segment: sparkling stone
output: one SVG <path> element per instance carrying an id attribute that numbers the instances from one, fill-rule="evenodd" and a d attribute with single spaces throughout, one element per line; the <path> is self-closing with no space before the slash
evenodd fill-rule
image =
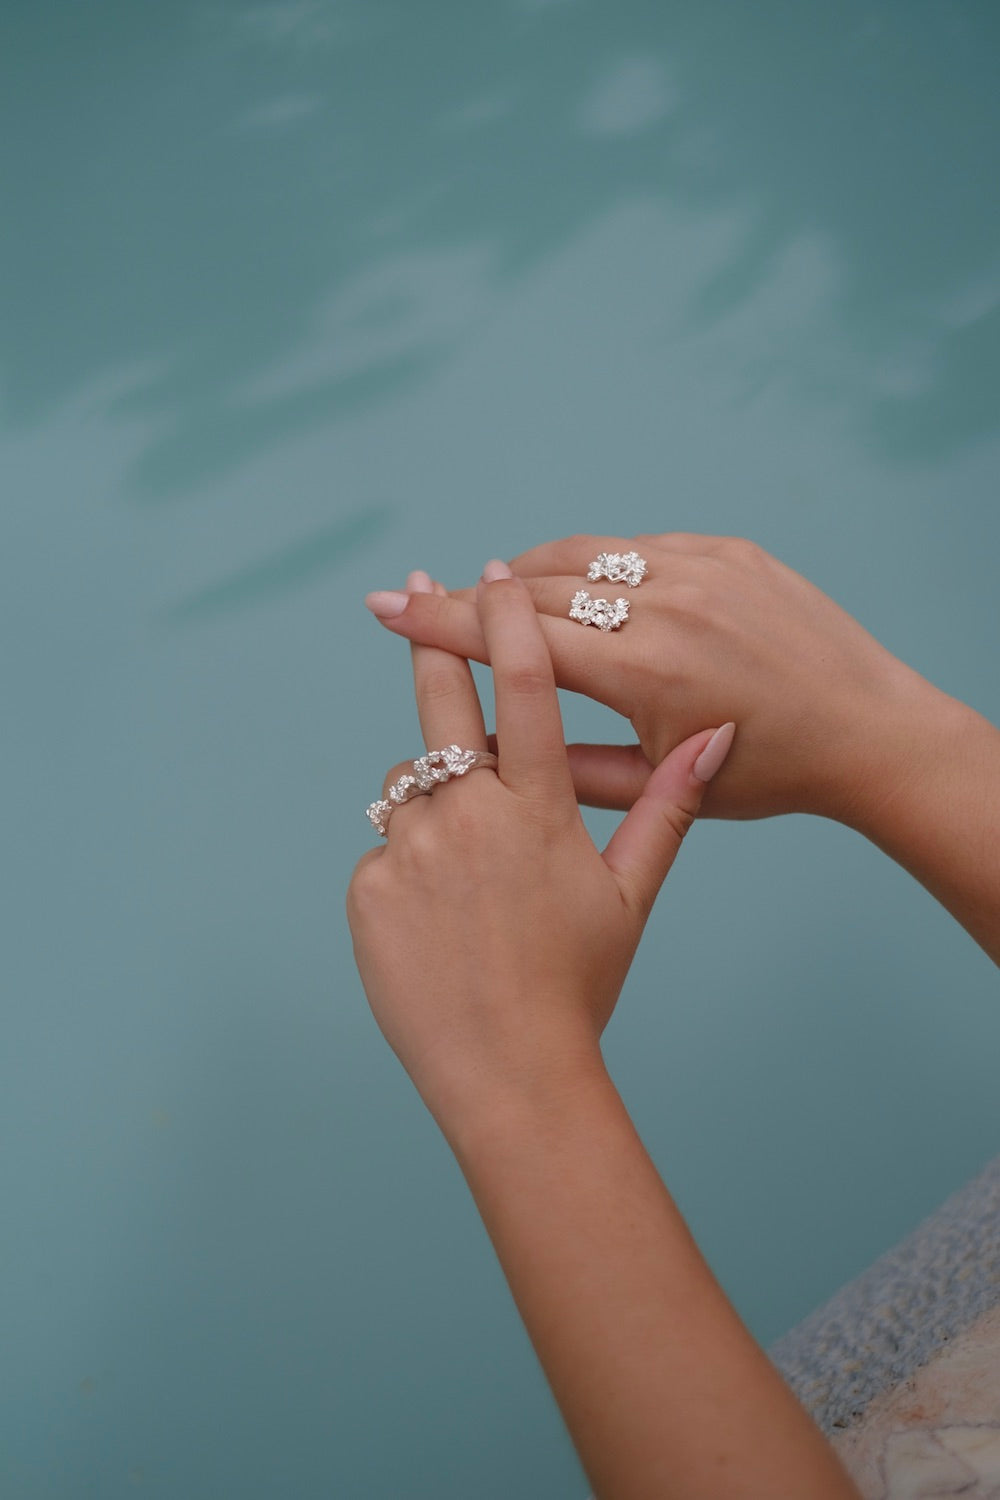
<path id="1" fill-rule="evenodd" d="M 449 775 L 456 776 L 464 775 L 473 765 L 476 752 L 469 750 L 462 751 L 458 745 L 451 745 L 441 752 Z"/>
<path id="2" fill-rule="evenodd" d="M 588 569 L 588 580 L 595 581 L 605 578 L 613 582 L 625 582 L 630 586 L 637 586 L 646 574 L 647 568 L 645 561 L 634 550 L 624 554 L 612 553 L 601 553 Z"/>
<path id="3" fill-rule="evenodd" d="M 585 624 L 593 624 L 604 632 L 619 628 L 629 615 L 629 602 L 623 598 L 618 598 L 613 602 L 603 598 L 592 599 L 587 591 L 581 589 L 573 597 L 569 613 L 571 617 Z"/>
<path id="4" fill-rule="evenodd" d="M 432 769 L 429 756 L 418 757 L 414 762 L 414 778 L 419 788 L 425 791 L 430 789 L 435 783 L 437 779 Z"/>
<path id="5" fill-rule="evenodd" d="M 391 808 L 392 804 L 384 800 L 379 800 L 369 805 L 366 809 L 366 815 L 378 833 L 384 836 L 386 831 L 385 819 Z"/>

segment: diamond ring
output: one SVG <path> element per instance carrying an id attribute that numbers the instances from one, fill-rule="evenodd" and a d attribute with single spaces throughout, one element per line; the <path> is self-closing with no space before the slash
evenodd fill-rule
<path id="1" fill-rule="evenodd" d="M 385 838 L 390 815 L 395 808 L 419 795 L 429 795 L 436 786 L 478 768 L 497 769 L 498 763 L 497 756 L 487 751 L 461 749 L 458 745 L 450 745 L 441 750 L 430 751 L 414 760 L 412 772 L 402 775 L 388 790 L 387 798 L 375 801 L 366 808 L 366 815 L 378 833 Z"/>
<path id="2" fill-rule="evenodd" d="M 593 625 L 605 632 L 618 629 L 629 617 L 629 601 L 621 596 L 612 602 L 604 598 L 593 599 L 587 590 L 579 590 L 572 598 L 569 611 L 569 617 L 585 625 Z"/>
<path id="3" fill-rule="evenodd" d="M 646 561 L 633 550 L 624 554 L 614 553 L 602 553 L 589 565 L 587 577 L 589 581 L 597 581 L 603 579 L 614 582 L 624 582 L 631 587 L 637 587 L 648 572 Z"/>

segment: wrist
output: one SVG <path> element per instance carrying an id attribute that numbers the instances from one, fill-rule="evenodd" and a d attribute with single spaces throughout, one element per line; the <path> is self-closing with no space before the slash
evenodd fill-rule
<path id="1" fill-rule="evenodd" d="M 968 733 L 969 720 L 980 717 L 902 663 L 894 660 L 879 685 L 878 693 L 862 706 L 856 706 L 845 732 L 841 753 L 831 757 L 831 773 L 824 791 L 823 813 L 880 844 L 900 819 L 901 809 L 925 797 Z"/>
<path id="2" fill-rule="evenodd" d="M 926 685 L 926 691 L 913 699 L 916 711 L 896 722 L 894 734 L 884 741 L 880 756 L 873 758 L 846 821 L 915 877 L 957 919 L 995 962 L 1000 964 L 1000 820 L 1000 730 L 968 706 Z"/>
<path id="3" fill-rule="evenodd" d="M 529 1142 L 562 1130 L 566 1122 L 597 1106 L 599 1100 L 606 1104 L 610 1092 L 618 1099 L 596 1040 L 562 1050 L 559 1055 L 522 1062 L 516 1069 L 487 1066 L 466 1069 L 461 1082 L 438 1086 L 432 1097 L 423 1096 L 463 1170 L 493 1156 L 500 1141 L 517 1151 L 519 1142 Z"/>

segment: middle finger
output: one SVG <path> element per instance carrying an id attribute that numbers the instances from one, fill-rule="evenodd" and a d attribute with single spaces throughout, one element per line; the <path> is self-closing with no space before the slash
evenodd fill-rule
<path id="1" fill-rule="evenodd" d="M 529 576 L 522 579 L 539 613 L 558 619 L 569 619 L 570 607 L 575 594 L 582 589 L 589 593 L 592 599 L 604 598 L 613 601 L 620 596 L 635 604 L 635 591 L 623 583 L 611 583 L 606 580 L 595 582 L 587 580 L 585 575 L 570 576 Z M 462 601 L 474 601 L 476 597 L 475 588 L 452 591 L 451 598 Z"/>

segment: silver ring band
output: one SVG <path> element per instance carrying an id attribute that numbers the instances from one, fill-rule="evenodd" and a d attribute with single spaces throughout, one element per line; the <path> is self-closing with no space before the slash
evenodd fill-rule
<path id="1" fill-rule="evenodd" d="M 430 751 L 413 761 L 412 772 L 404 774 L 389 788 L 387 798 L 375 801 L 366 808 L 366 815 L 379 835 L 386 837 L 389 818 L 396 807 L 420 795 L 428 795 L 440 784 L 479 768 L 496 770 L 498 766 L 497 756 L 487 751 L 462 749 L 457 745 L 450 745 L 441 750 Z"/>

